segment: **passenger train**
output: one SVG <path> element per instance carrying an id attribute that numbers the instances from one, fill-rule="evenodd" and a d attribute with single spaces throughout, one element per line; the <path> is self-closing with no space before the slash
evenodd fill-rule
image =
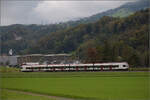
<path id="1" fill-rule="evenodd" d="M 28 64 L 30 63 L 26 64 L 23 64 L 21 67 L 21 71 L 24 72 L 29 72 L 44 71 L 56 72 L 59 71 L 106 71 L 121 70 L 128 70 L 129 68 L 129 66 L 127 62 L 113 62 L 109 63 L 97 63 L 91 64 L 93 63 L 83 64 L 40 64 L 36 63 Z"/>

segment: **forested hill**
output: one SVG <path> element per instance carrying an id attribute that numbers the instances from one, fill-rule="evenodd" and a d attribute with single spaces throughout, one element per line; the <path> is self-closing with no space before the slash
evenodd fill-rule
<path id="1" fill-rule="evenodd" d="M 8 53 L 8 51 L 11 49 L 13 49 L 13 53 L 15 54 L 19 54 L 23 53 L 24 49 L 29 48 L 29 44 L 31 45 L 32 43 L 36 43 L 39 38 L 48 34 L 51 34 L 51 32 L 54 32 L 65 29 L 68 27 L 66 24 L 58 24 L 42 25 L 35 25 L 37 24 L 27 25 L 16 24 L 12 25 L 6 26 L 1 26 L 0 29 L 1 45 L 0 45 L 2 49 L 1 53 L 9 54 Z"/>
<path id="2" fill-rule="evenodd" d="M 118 8 L 106 11 L 106 12 L 101 13 L 94 15 L 90 17 L 84 18 L 80 20 L 76 21 L 70 21 L 65 23 L 46 25 L 38 25 L 34 24 L 30 25 L 24 25 L 18 24 L 6 26 L 0 26 L 0 35 L 2 42 L 0 46 L 2 48 L 2 52 L 0 53 L 7 54 L 10 49 L 13 49 L 14 54 L 24 54 L 24 49 L 32 47 L 32 43 L 33 44 L 37 43 L 37 39 L 38 40 L 42 37 L 46 35 L 50 34 L 53 32 L 59 31 L 63 30 L 68 29 L 71 27 L 74 27 L 80 24 L 90 23 L 91 22 L 95 22 L 104 16 L 109 16 L 118 17 L 118 16 L 122 17 L 127 16 L 134 13 L 134 12 L 138 10 L 147 8 L 149 5 L 149 1 L 147 0 L 139 0 L 141 1 L 131 2 L 123 5 Z"/>
<path id="3" fill-rule="evenodd" d="M 94 22 L 98 20 L 104 16 L 117 17 L 126 17 L 133 14 L 137 11 L 148 8 L 149 6 L 149 2 L 150 4 L 149 0 L 138 0 L 136 1 L 130 2 L 123 5 L 117 8 L 108 10 L 104 12 L 93 15 L 89 17 L 83 18 L 77 21 L 72 21 L 68 22 L 68 24 L 73 25 L 75 25 L 83 23 L 87 23 Z"/>
<path id="4" fill-rule="evenodd" d="M 146 9 L 138 12 L 128 17 L 124 18 L 116 18 L 105 16 L 103 17 L 98 21 L 94 23 L 85 24 L 81 24 L 73 28 L 71 28 L 55 32 L 40 39 L 36 44 L 32 45 L 32 47 L 27 49 L 26 52 L 31 53 L 64 53 L 62 52 L 68 53 L 72 53 L 75 57 L 77 56 L 81 59 L 86 62 L 93 62 L 122 61 L 126 61 L 132 66 L 148 66 L 148 57 L 149 51 L 148 53 L 149 31 L 148 27 L 149 21 L 149 11 L 150 9 Z"/>

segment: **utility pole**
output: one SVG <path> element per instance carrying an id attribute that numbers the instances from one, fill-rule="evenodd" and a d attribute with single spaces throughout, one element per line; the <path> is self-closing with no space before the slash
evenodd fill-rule
<path id="1" fill-rule="evenodd" d="M 79 48 L 78 50 L 78 56 L 77 54 L 78 58 L 78 62 L 80 58 L 80 56 L 79 58 L 80 52 Z"/>

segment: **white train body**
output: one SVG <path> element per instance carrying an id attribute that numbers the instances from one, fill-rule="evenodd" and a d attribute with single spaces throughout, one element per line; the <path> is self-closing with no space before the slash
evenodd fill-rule
<path id="1" fill-rule="evenodd" d="M 112 62 L 110 63 L 100 63 L 90 64 L 92 63 L 86 64 L 47 64 L 49 65 L 43 64 L 26 64 L 21 66 L 21 71 L 27 71 L 25 72 L 32 71 L 104 71 L 111 70 L 109 71 L 116 70 L 128 70 L 129 68 L 129 67 L 128 63 L 124 62 Z"/>

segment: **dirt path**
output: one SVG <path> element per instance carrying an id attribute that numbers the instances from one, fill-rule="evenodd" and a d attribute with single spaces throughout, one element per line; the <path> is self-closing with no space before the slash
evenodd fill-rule
<path id="1" fill-rule="evenodd" d="M 29 95 L 36 96 L 46 97 L 51 99 L 62 100 L 77 100 L 75 99 L 62 97 L 52 96 L 44 94 L 36 93 L 31 92 L 27 92 L 19 90 L 5 89 L 3 89 L 11 92 L 13 92 L 20 93 Z"/>

